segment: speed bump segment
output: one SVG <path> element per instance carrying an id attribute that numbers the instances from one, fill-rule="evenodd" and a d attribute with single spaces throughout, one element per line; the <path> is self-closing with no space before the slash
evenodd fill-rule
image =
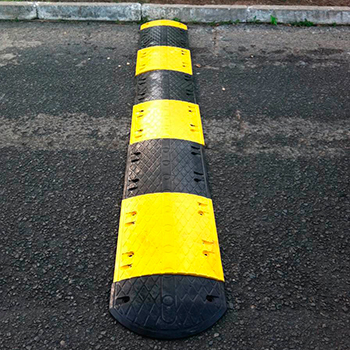
<path id="1" fill-rule="evenodd" d="M 213 325 L 227 310 L 224 289 L 224 279 L 213 207 L 208 184 L 207 170 L 204 158 L 204 140 L 199 107 L 196 100 L 192 71 L 192 64 L 188 41 L 187 25 L 166 19 L 147 23 L 141 26 L 140 48 L 137 55 L 136 76 L 136 96 L 133 111 L 122 204 L 120 218 L 114 278 L 111 291 L 110 312 L 121 324 L 140 334 L 157 338 L 174 339 L 196 334 Z"/>

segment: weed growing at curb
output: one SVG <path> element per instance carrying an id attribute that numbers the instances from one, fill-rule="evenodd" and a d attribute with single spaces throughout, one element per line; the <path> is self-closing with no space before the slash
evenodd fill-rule
<path id="1" fill-rule="evenodd" d="M 276 25 L 276 27 L 278 23 L 277 22 L 277 17 L 275 17 L 271 15 L 270 18 L 270 22 L 272 25 Z"/>
<path id="2" fill-rule="evenodd" d="M 140 21 L 136 22 L 139 24 L 140 24 L 140 25 L 150 21 L 148 17 L 146 16 L 144 17 L 142 17 Z"/>
<path id="3" fill-rule="evenodd" d="M 257 16 L 254 16 L 253 20 L 249 21 L 248 23 L 256 24 L 260 24 L 262 22 L 255 17 Z"/>

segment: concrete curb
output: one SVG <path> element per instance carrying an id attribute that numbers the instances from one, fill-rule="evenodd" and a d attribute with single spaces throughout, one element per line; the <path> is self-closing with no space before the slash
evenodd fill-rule
<path id="1" fill-rule="evenodd" d="M 0 2 L 0 20 L 29 20 L 36 19 L 37 17 L 37 13 L 33 2 Z"/>
<path id="2" fill-rule="evenodd" d="M 350 7 L 329 7 L 307 6 L 251 6 L 237 5 L 233 6 L 225 5 L 206 5 L 202 6 L 188 5 L 170 5 L 142 4 L 142 18 L 146 18 L 151 20 L 163 18 L 167 18 L 171 19 L 176 18 L 184 22 L 197 22 L 201 23 L 220 22 L 252 22 L 271 23 L 271 16 L 277 18 L 278 23 L 283 23 L 285 24 L 299 22 L 307 20 L 316 24 L 335 24 L 350 25 Z"/>
<path id="3" fill-rule="evenodd" d="M 240 22 L 271 23 L 271 16 L 276 18 L 278 23 L 285 24 L 305 21 L 309 21 L 315 24 L 329 24 L 350 25 L 350 7 L 329 7 L 307 6 L 277 6 L 211 5 L 198 6 L 194 5 L 173 5 L 126 3 L 67 3 L 31 2 L 0 2 L 0 20 L 30 20 L 34 19 L 51 20 L 103 21 L 113 21 L 130 22 L 165 18 L 172 19 L 176 18 L 184 22 L 210 23 L 215 22 Z"/>
<path id="4" fill-rule="evenodd" d="M 38 18 L 48 20 L 77 20 L 100 21 L 141 21 L 141 3 L 63 3 L 55 3 L 37 2 L 36 4 L 38 12 Z"/>

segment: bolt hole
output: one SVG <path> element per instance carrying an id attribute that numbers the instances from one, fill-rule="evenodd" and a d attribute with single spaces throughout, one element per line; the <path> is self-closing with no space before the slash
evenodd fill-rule
<path id="1" fill-rule="evenodd" d="M 124 297 L 120 297 L 116 299 L 116 304 L 118 305 L 126 303 L 130 301 L 130 297 L 128 296 L 122 296 Z"/>
<path id="2" fill-rule="evenodd" d="M 215 299 L 219 297 L 217 296 L 211 295 L 207 295 L 206 298 L 208 302 L 214 302 Z"/>
<path id="3" fill-rule="evenodd" d="M 125 255 L 129 257 L 130 259 L 134 254 L 134 252 L 132 251 L 127 252 L 122 254 Z"/>

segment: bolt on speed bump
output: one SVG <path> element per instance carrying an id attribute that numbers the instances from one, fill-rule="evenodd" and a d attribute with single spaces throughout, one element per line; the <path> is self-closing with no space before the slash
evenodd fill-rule
<path id="1" fill-rule="evenodd" d="M 224 290 L 224 279 L 213 207 L 208 184 L 207 170 L 204 158 L 204 140 L 199 107 L 196 100 L 192 71 L 192 64 L 188 41 L 187 26 L 175 21 L 162 20 L 145 23 L 141 27 L 141 37 L 136 66 L 136 96 L 133 111 L 117 246 L 114 278 L 111 290 L 110 313 L 122 324 L 134 332 L 154 338 L 173 339 L 194 335 L 213 325 L 226 312 L 226 302 Z"/>

